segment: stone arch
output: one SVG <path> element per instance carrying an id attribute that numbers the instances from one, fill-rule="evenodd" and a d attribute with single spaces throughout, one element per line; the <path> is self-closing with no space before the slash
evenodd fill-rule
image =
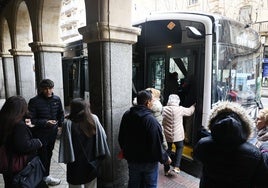
<path id="1" fill-rule="evenodd" d="M 3 12 L 2 16 L 7 20 L 9 30 L 11 43 L 11 49 L 16 49 L 17 46 L 15 38 L 16 32 L 16 21 L 17 17 L 16 16 L 18 12 L 19 5 L 21 4 L 22 0 L 11 0 L 7 5 L 7 7 Z"/>
<path id="2" fill-rule="evenodd" d="M 4 71 L 8 69 L 7 65 L 4 63 L 6 62 L 4 59 L 5 56 L 9 55 L 9 51 L 7 50 L 11 49 L 11 45 L 10 34 L 7 21 L 4 17 L 1 17 L 0 20 L 0 67 L 0 98 L 5 98 L 6 96 L 6 86 L 8 82 L 9 81 L 4 81 L 8 79 L 8 76 L 6 72 Z M 11 72 L 14 72 L 14 68 L 13 71 Z"/>
<path id="3" fill-rule="evenodd" d="M 9 25 L 7 20 L 6 17 L 2 16 L 0 22 L 0 41 L 1 61 L 0 63 L 2 68 L 1 71 L 3 72 L 0 79 L 0 90 L 1 88 L 0 96 L 2 99 L 5 95 L 6 98 L 16 94 L 16 92 L 15 73 L 13 59 L 9 51 L 12 47 L 11 42 L 11 34 Z"/>
<path id="4" fill-rule="evenodd" d="M 60 13 L 61 9 L 62 1 L 58 0 L 45 0 L 44 2 L 43 9 L 43 13 L 46 13 L 46 15 L 43 15 L 42 18 L 43 30 L 44 28 L 43 37 L 44 41 L 48 41 L 53 43 L 57 42 L 61 42 L 60 39 L 60 32 L 59 28 L 60 28 L 59 24 L 60 20 Z M 49 32 L 44 32 L 46 31 L 51 31 Z"/>
<path id="5" fill-rule="evenodd" d="M 11 49 L 11 42 L 10 33 L 7 21 L 6 19 L 2 17 L 1 21 L 0 22 L 1 26 L 0 27 L 0 50 L 1 52 L 6 54 L 9 53 L 8 50 Z"/>
<path id="6" fill-rule="evenodd" d="M 25 2 L 23 0 L 21 3 L 20 1 L 16 14 L 16 23 L 14 30 L 15 28 L 15 39 L 14 37 L 15 43 L 15 49 L 17 49 L 23 51 L 31 51 L 30 47 L 28 45 L 29 42 L 32 42 L 33 38 L 32 37 L 32 29 L 29 14 L 28 9 Z"/>
<path id="7" fill-rule="evenodd" d="M 60 13 L 62 2 L 61 0 L 39 0 L 41 1 L 26 0 L 26 3 L 28 7 L 30 14 L 31 21 L 33 30 L 33 41 L 36 42 L 42 42 L 54 44 L 60 43 L 60 36 L 59 25 Z"/>
<path id="8" fill-rule="evenodd" d="M 32 23 L 33 42 L 29 44 L 34 55 L 35 65 L 35 74 L 36 82 L 34 83 L 39 83 L 42 79 L 47 78 L 53 80 L 55 84 L 54 91 L 63 101 L 63 80 L 62 76 L 61 53 L 63 50 L 63 46 L 61 43 L 60 36 L 59 23 L 62 0 L 25 0 L 29 11 L 31 23 Z"/>
<path id="9" fill-rule="evenodd" d="M 32 33 L 31 24 L 30 20 L 29 13 L 26 3 L 22 0 L 15 0 L 11 3 L 15 4 L 9 4 L 12 8 L 10 12 L 7 15 L 11 36 L 11 49 L 9 50 L 13 58 L 14 64 L 15 75 L 16 83 L 16 93 L 24 97 L 28 101 L 35 93 L 35 88 L 30 86 L 35 85 L 35 80 L 34 63 L 33 54 L 28 44 L 32 41 Z"/>

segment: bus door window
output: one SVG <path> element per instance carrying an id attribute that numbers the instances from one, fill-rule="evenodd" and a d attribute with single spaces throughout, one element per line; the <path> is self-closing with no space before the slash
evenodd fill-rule
<path id="1" fill-rule="evenodd" d="M 70 82 L 73 82 L 69 84 L 73 86 L 72 90 L 73 88 L 72 93 L 73 91 L 72 96 L 74 98 L 80 97 L 80 75 L 81 77 L 80 70 L 80 61 L 78 60 L 74 60 L 73 65 L 72 63 L 72 67 L 70 71 L 71 71 L 71 75 L 70 79 L 71 78 Z"/>
<path id="2" fill-rule="evenodd" d="M 181 101 L 180 105 L 186 107 L 187 107 L 191 106 L 190 102 L 193 97 L 194 90 L 193 85 L 194 87 L 193 81 L 194 77 L 193 76 L 194 65 L 190 65 L 188 64 L 192 62 L 190 57 L 172 57 L 174 58 L 170 58 L 169 73 L 173 74 L 176 73 L 178 77 L 177 76 L 176 84 L 178 89 L 179 90 L 175 93 L 179 95 Z M 192 141 L 192 126 L 194 125 L 193 120 L 194 115 L 186 117 L 183 118 L 183 122 L 185 133 L 185 144 L 190 144 Z M 188 69 L 190 68 L 191 70 Z M 168 82 L 167 85 L 168 87 Z"/>
<path id="3" fill-rule="evenodd" d="M 163 93 L 164 85 L 165 71 L 166 55 L 164 54 L 149 54 L 148 58 L 148 62 L 147 81 L 148 81 L 147 86 L 150 87 L 155 88 L 161 91 L 161 93 Z"/>
<path id="4" fill-rule="evenodd" d="M 164 103 L 165 105 L 167 101 L 170 94 L 176 94 L 180 96 L 181 103 L 180 106 L 184 102 L 183 89 L 184 84 L 183 81 L 185 78 L 187 74 L 187 66 L 188 62 L 186 58 L 184 61 L 181 58 L 177 57 L 171 57 L 169 61 L 169 67 L 167 73 L 168 75 L 166 79 L 165 90 Z"/>
<path id="5" fill-rule="evenodd" d="M 182 58 L 174 58 L 173 57 L 174 61 L 179 68 L 178 72 L 179 78 L 179 92 L 178 94 L 181 100 L 181 103 L 182 107 L 185 101 L 186 90 L 187 84 L 186 80 L 188 72 L 188 61 L 187 56 L 185 59 L 184 57 L 182 61 Z"/>
<path id="6" fill-rule="evenodd" d="M 175 70 L 174 72 L 168 72 L 167 75 L 165 82 L 164 99 L 164 100 L 163 104 L 166 105 L 170 94 L 177 94 L 178 96 L 179 88 L 178 78 L 178 74 Z"/>
<path id="7" fill-rule="evenodd" d="M 69 95 L 72 99 L 73 97 L 73 92 L 75 88 L 75 83 L 74 81 L 77 74 L 77 65 L 73 62 L 70 67 L 69 72 L 69 89 L 70 87 L 69 91 Z"/>
<path id="8" fill-rule="evenodd" d="M 66 58 L 62 60 L 63 74 L 63 81 L 64 97 L 64 105 L 67 106 L 68 106 L 70 101 L 72 98 L 72 91 L 73 87 L 72 82 L 70 82 L 72 74 L 71 68 L 72 69 L 73 60 L 69 58 Z"/>

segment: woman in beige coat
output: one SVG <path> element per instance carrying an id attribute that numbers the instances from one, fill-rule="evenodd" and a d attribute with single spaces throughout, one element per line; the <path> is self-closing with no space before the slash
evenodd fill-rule
<path id="1" fill-rule="evenodd" d="M 164 129 L 165 136 L 168 144 L 168 153 L 171 154 L 171 153 L 172 146 L 173 142 L 176 148 L 174 163 L 174 167 L 173 171 L 176 173 L 180 173 L 180 163 L 182 155 L 183 147 L 183 142 L 185 137 L 183 125 L 183 116 L 191 116 L 194 112 L 195 108 L 195 104 L 186 109 L 185 107 L 178 105 L 180 104 L 180 100 L 179 96 L 175 94 L 171 94 L 169 97 L 167 105 L 163 109 L 163 122 L 162 122 Z M 165 174 L 166 176 L 170 176 L 170 165 L 166 165 L 164 166 Z"/>

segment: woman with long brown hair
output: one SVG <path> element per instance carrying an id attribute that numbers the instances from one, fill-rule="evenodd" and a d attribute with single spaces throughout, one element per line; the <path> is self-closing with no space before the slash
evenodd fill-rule
<path id="1" fill-rule="evenodd" d="M 110 155 L 110 154 L 106 140 L 106 135 L 102 126 L 99 121 L 98 117 L 91 113 L 90 106 L 89 102 L 86 101 L 81 98 L 76 98 L 71 101 L 70 108 L 70 113 L 63 125 L 60 146 L 59 162 L 67 163 L 67 180 L 70 188 L 79 188 L 84 186 L 87 188 L 97 188 L 97 178 L 98 172 L 96 164 L 98 164 L 105 157 Z"/>
<path id="2" fill-rule="evenodd" d="M 27 155 L 27 159 L 26 162 L 36 155 L 37 149 L 42 147 L 42 142 L 38 139 L 34 139 L 30 131 L 27 126 L 31 125 L 30 119 L 26 119 L 28 110 L 27 103 L 23 97 L 19 96 L 13 96 L 8 98 L 1 109 L 0 114 L 0 146 L 4 146 L 8 155 L 8 158 L 13 155 Z M 5 183 L 5 187 L 8 188 L 12 187 L 12 179 L 14 175 L 14 172 L 7 172 L 3 174 Z"/>

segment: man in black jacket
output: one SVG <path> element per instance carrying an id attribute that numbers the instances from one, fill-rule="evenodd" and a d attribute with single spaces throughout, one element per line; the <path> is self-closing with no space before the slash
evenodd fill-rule
<path id="1" fill-rule="evenodd" d="M 128 162 L 129 174 L 129 179 L 128 188 L 134 188 L 141 187 L 141 184 L 145 184 L 146 187 L 157 187 L 158 171 L 158 162 L 169 164 L 171 163 L 171 159 L 169 158 L 167 153 L 162 148 L 162 144 L 163 140 L 161 127 L 160 125 L 153 115 L 151 110 L 152 104 L 152 96 L 150 91 L 142 90 L 137 95 L 137 105 L 129 109 L 123 116 L 121 121 L 118 140 L 124 156 Z"/>
<path id="2" fill-rule="evenodd" d="M 60 127 L 64 119 L 64 113 L 61 101 L 59 97 L 53 94 L 54 83 L 51 79 L 45 79 L 40 82 L 39 87 L 40 91 L 38 95 L 30 99 L 28 107 L 31 117 L 31 121 L 34 126 L 31 129 L 34 137 L 40 139 L 43 144 L 43 148 L 39 149 L 38 154 L 46 170 L 44 180 L 47 184 L 52 186 L 60 184 L 61 180 L 50 176 L 49 175 L 52 153 L 54 146 L 58 130 L 58 127 Z"/>

